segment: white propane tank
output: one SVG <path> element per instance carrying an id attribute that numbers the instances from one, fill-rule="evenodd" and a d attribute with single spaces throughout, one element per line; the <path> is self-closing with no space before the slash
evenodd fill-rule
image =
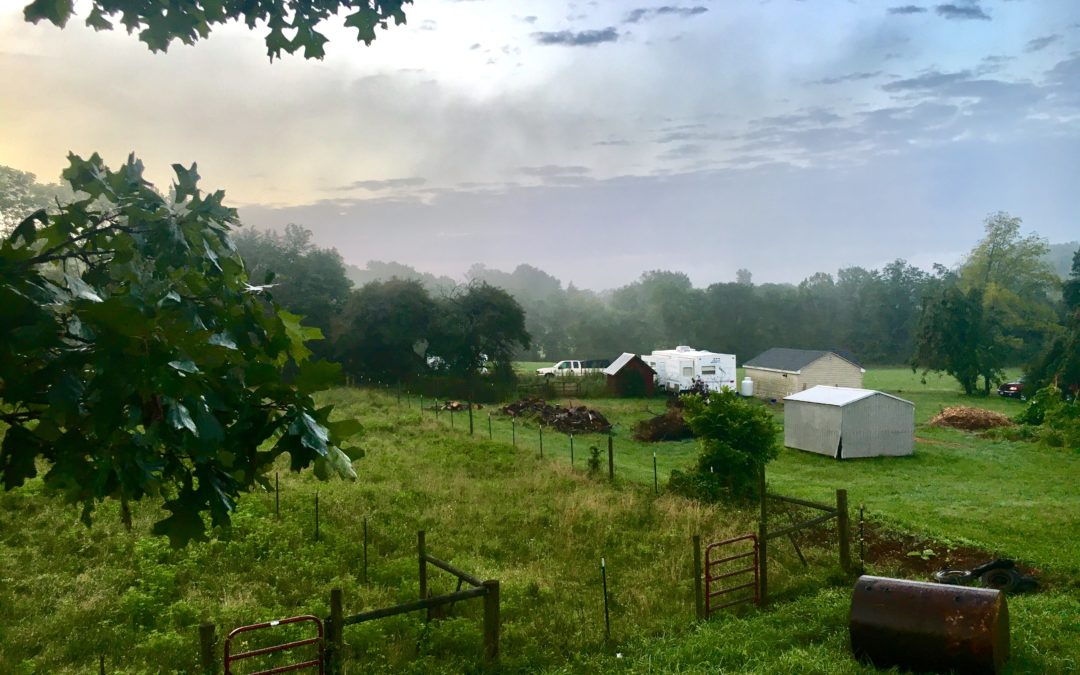
<path id="1" fill-rule="evenodd" d="M 754 388 L 752 379 L 747 375 L 741 382 L 740 387 L 740 395 L 744 397 L 752 397 L 753 395 Z"/>

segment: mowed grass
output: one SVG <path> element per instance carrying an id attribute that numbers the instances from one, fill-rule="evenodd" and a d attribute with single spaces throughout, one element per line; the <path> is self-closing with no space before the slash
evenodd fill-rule
<path id="1" fill-rule="evenodd" d="M 707 506 L 652 491 L 652 446 L 628 441 L 630 423 L 649 411 L 663 410 L 659 401 L 587 401 L 615 419 L 616 483 L 587 476 L 584 466 L 588 443 L 603 449 L 601 476 L 606 472 L 606 437 L 575 438 L 576 467 L 569 467 L 568 437 L 546 432 L 542 459 L 537 428 L 518 426 L 517 448 L 511 444 L 509 421 L 492 416 L 493 441 L 486 440 L 486 410 L 476 416 L 475 436 L 469 437 L 466 416 L 421 412 L 413 401 L 342 388 L 321 397 L 365 424 L 367 457 L 356 463 L 360 481 L 319 483 L 309 474 L 282 474 L 282 518 L 275 520 L 272 494 L 252 495 L 242 500 L 233 531 L 177 552 L 148 534 L 151 522 L 164 514 L 148 505 L 136 508 L 134 532 L 121 529 L 114 505 L 103 506 L 92 531 L 78 524 L 76 511 L 41 493 L 39 482 L 0 495 L 0 673 L 95 673 L 98 654 L 106 654 L 107 673 L 197 672 L 197 623 L 212 620 L 220 634 L 238 625 L 304 613 L 327 614 L 330 588 L 343 588 L 346 614 L 417 598 L 415 530 L 426 529 L 429 551 L 479 576 L 502 581 L 503 672 L 875 673 L 849 656 L 846 624 L 851 582 L 840 575 L 829 537 L 807 551 L 810 565 L 804 568 L 783 541 L 770 548 L 772 607 L 724 614 L 705 624 L 693 623 L 689 539 L 696 532 L 711 540 L 754 530 L 756 513 L 752 507 Z M 460 673 L 481 670 L 480 610 L 474 602 L 456 606 L 447 618 L 427 624 L 418 613 L 345 629 L 349 672 Z M 1010 598 L 1013 654 L 1009 673 L 1066 673 L 1080 670 L 1080 604 L 1076 587 L 1065 570 L 1033 555 L 1028 559 L 1054 570 L 1051 587 L 1040 594 Z M 770 469 L 770 479 L 778 491 L 827 500 L 836 486 L 837 463 L 825 457 L 803 469 L 804 454 L 787 451 Z M 895 486 L 898 504 L 872 508 L 872 514 L 923 532 L 932 531 L 924 517 L 906 513 L 903 474 Z M 1076 537 L 1075 523 L 1055 532 L 1032 524 L 1028 544 L 1042 552 Z M 847 477 L 852 492 L 894 479 L 873 464 L 851 463 L 862 471 Z M 692 461 L 697 445 L 687 442 L 656 448 L 667 468 Z M 605 643 L 599 557 L 607 558 L 613 643 Z M 362 583 L 360 532 L 366 517 L 370 533 L 369 582 Z M 453 579 L 435 570 L 429 572 L 434 592 L 453 591 Z M 321 542 L 313 541 L 313 503 L 318 489 L 321 508 Z M 970 479 L 972 493 L 989 491 L 981 473 Z M 952 462 L 963 463 L 968 454 L 941 446 Z M 941 500 L 930 488 L 921 496 L 928 509 Z M 991 511 L 983 522 L 1003 528 Z M 889 470 L 908 471 L 905 458 Z"/>

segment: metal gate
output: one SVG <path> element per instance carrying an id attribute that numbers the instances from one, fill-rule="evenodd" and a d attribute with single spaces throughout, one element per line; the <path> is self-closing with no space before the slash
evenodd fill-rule
<path id="1" fill-rule="evenodd" d="M 749 602 L 760 604 L 758 569 L 758 560 L 759 548 L 757 535 L 749 534 L 710 544 L 705 550 L 705 617 L 711 616 L 711 612 L 742 603 Z M 725 580 L 738 581 L 738 576 L 752 573 L 753 579 L 747 582 L 725 587 L 717 583 Z M 739 542 L 750 542 L 751 550 L 742 550 L 720 558 L 722 548 L 739 550 Z M 752 588 L 752 594 L 747 594 L 733 599 L 729 595 L 721 604 L 716 604 L 718 598 Z M 736 565 L 749 558 L 751 563 L 746 567 Z"/>
<path id="2" fill-rule="evenodd" d="M 295 617 L 239 627 L 231 631 L 224 642 L 224 675 L 232 675 L 231 664 L 239 660 L 292 650 L 309 645 L 315 645 L 317 652 L 316 659 L 254 672 L 249 675 L 268 675 L 274 673 L 290 672 L 310 668 L 317 668 L 320 675 L 324 674 L 324 634 L 322 620 L 309 614 Z M 317 636 L 283 644 L 260 648 L 231 655 L 231 642 L 234 637 L 242 633 L 300 622 L 310 622 L 316 624 Z"/>

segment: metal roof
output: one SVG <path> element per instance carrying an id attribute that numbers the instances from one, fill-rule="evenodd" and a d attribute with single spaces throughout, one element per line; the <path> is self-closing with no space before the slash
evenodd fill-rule
<path id="1" fill-rule="evenodd" d="M 804 391 L 785 397 L 784 401 L 795 401 L 815 403 L 827 405 L 842 406 L 876 395 L 886 396 L 913 406 L 912 402 L 900 398 L 896 396 L 875 390 L 819 385 Z"/>
<path id="2" fill-rule="evenodd" d="M 744 367 L 756 367 L 791 372 L 798 372 L 804 367 L 824 356 L 832 354 L 860 368 L 858 363 L 851 355 L 831 350 L 810 350 L 783 348 L 772 348 L 744 363 Z"/>
<path id="3" fill-rule="evenodd" d="M 622 353 L 611 365 L 604 369 L 604 374 L 614 376 L 628 363 L 637 355 L 633 353 Z"/>

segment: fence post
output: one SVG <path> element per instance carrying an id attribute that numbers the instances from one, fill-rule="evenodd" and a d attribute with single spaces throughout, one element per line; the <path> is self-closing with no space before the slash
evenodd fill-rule
<path id="1" fill-rule="evenodd" d="M 702 570 L 701 539 L 700 535 L 695 534 L 692 538 L 693 546 L 693 564 L 694 586 L 695 613 L 698 620 L 705 619 L 702 584 Z"/>
<path id="2" fill-rule="evenodd" d="M 488 415 L 488 424 L 489 436 L 489 440 L 493 440 L 492 419 L 492 417 L 490 413 Z"/>
<path id="3" fill-rule="evenodd" d="M 368 522 L 366 516 L 363 520 L 363 575 L 362 579 L 364 584 L 368 584 Z"/>
<path id="4" fill-rule="evenodd" d="M 327 653 L 327 672 L 331 675 L 336 675 L 341 672 L 342 651 L 343 643 L 343 617 L 342 602 L 343 594 L 341 589 L 332 589 L 330 600 L 330 614 L 326 634 L 326 638 L 329 643 Z"/>
<path id="5" fill-rule="evenodd" d="M 569 434 L 570 454 L 571 467 L 575 466 L 574 465 L 574 438 L 573 433 Z"/>
<path id="6" fill-rule="evenodd" d="M 841 567 L 845 573 L 850 573 L 851 568 L 850 553 L 850 544 L 849 519 L 847 497 L 847 489 L 838 489 L 836 492 L 838 539 L 839 539 L 839 555 Z"/>
<path id="7" fill-rule="evenodd" d="M 512 418 L 512 444 L 516 449 L 516 418 Z"/>
<path id="8" fill-rule="evenodd" d="M 104 654 L 99 654 L 99 675 L 106 675 L 105 664 L 105 658 Z"/>
<path id="9" fill-rule="evenodd" d="M 759 556 L 759 574 L 760 604 L 764 607 L 767 603 L 767 537 L 768 533 L 767 520 L 767 501 L 765 471 L 765 467 L 763 463 L 759 468 L 758 481 L 758 486 L 760 501 L 760 514 L 758 538 Z"/>
<path id="10" fill-rule="evenodd" d="M 417 540 L 419 587 L 420 599 L 424 600 L 428 598 L 427 581 L 427 567 L 426 552 L 425 531 L 419 530 L 417 533 Z M 428 621 L 430 619 L 430 608 L 427 614 Z"/>
<path id="11" fill-rule="evenodd" d="M 613 443 L 613 437 L 609 432 L 608 439 L 608 457 L 609 479 L 613 481 L 615 476 L 614 466 Z"/>
<path id="12" fill-rule="evenodd" d="M 280 510 L 279 506 L 280 502 L 279 479 L 278 473 L 275 471 L 275 518 L 280 520 Z"/>
<path id="13" fill-rule="evenodd" d="M 542 423 L 539 427 L 539 454 L 540 458 L 543 458 L 543 428 Z"/>
<path id="14" fill-rule="evenodd" d="M 474 427 L 473 406 L 473 402 L 470 397 L 467 402 L 468 408 L 469 432 L 470 436 L 474 436 Z"/>
<path id="15" fill-rule="evenodd" d="M 483 597 L 484 615 L 483 623 L 485 659 L 490 664 L 497 663 L 499 656 L 500 626 L 500 586 L 498 580 L 487 580 L 483 582 L 483 586 L 487 591 Z"/>
<path id="16" fill-rule="evenodd" d="M 214 624 L 206 622 L 201 624 L 199 628 L 200 646 L 200 659 L 203 672 L 212 675 L 217 674 L 216 645 L 215 628 Z"/>

